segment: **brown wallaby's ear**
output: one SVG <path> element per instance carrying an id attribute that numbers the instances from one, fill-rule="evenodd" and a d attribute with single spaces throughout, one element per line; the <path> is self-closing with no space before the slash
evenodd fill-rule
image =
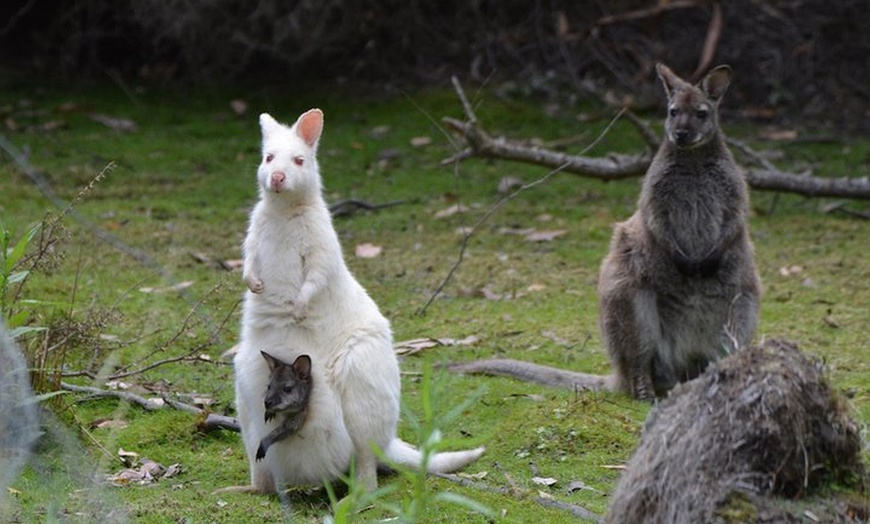
<path id="1" fill-rule="evenodd" d="M 662 83 L 668 98 L 671 99 L 675 91 L 685 86 L 687 83 L 676 75 L 671 69 L 662 63 L 656 63 L 656 71 Z"/>
<path id="2" fill-rule="evenodd" d="M 269 367 L 270 372 L 274 370 L 276 366 L 280 363 L 280 361 L 266 352 L 261 350 L 261 354 L 266 361 Z"/>
<path id="3" fill-rule="evenodd" d="M 313 148 L 316 144 L 320 137 L 323 127 L 324 116 L 322 110 L 314 108 L 304 113 L 298 118 L 296 125 L 296 131 L 299 137 L 307 144 Z"/>
<path id="4" fill-rule="evenodd" d="M 311 358 L 307 355 L 301 355 L 293 362 L 293 367 L 296 373 L 300 380 L 307 380 L 310 378 L 311 370 Z"/>
<path id="5" fill-rule="evenodd" d="M 700 84 L 701 88 L 708 97 L 713 101 L 718 103 L 725 93 L 730 83 L 732 73 L 732 69 L 727 65 L 721 65 L 710 71 L 702 80 Z"/>

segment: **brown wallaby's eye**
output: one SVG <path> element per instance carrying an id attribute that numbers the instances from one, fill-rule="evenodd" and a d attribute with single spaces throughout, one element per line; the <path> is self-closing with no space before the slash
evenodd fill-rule
<path id="1" fill-rule="evenodd" d="M 294 163 L 298 166 L 302 166 L 304 163 L 304 158 L 301 156 L 297 156 L 293 158 Z"/>
<path id="2" fill-rule="evenodd" d="M 709 111 L 704 109 L 700 110 L 696 110 L 696 116 L 697 118 L 702 120 L 706 119 L 709 115 Z"/>
<path id="3" fill-rule="evenodd" d="M 672 117 L 676 117 L 678 113 L 677 109 L 675 108 L 671 108 L 669 111 L 669 116 Z"/>
<path id="4" fill-rule="evenodd" d="M 266 163 L 270 163 L 274 158 L 274 155 L 272 154 L 267 154 L 265 157 L 265 161 Z"/>
<path id="5" fill-rule="evenodd" d="M 293 391 L 293 387 L 291 386 L 286 386 L 283 388 L 283 392 L 286 393 L 290 393 Z"/>

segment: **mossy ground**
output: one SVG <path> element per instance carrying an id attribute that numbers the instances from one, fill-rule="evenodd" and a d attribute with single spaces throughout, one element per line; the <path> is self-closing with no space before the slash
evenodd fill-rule
<path id="1" fill-rule="evenodd" d="M 64 262 L 49 274 L 33 275 L 24 297 L 70 302 L 78 315 L 114 307 L 122 316 L 103 333 L 128 343 L 99 357 L 114 366 L 181 355 L 200 344 L 215 363 L 238 339 L 238 302 L 244 288 L 239 273 L 221 268 L 218 262 L 238 258 L 248 211 L 256 198 L 254 174 L 259 158 L 258 112 L 267 111 L 288 123 L 308 107 L 322 107 L 327 117 L 319 158 L 329 202 L 352 198 L 378 203 L 400 200 L 402 205 L 334 220 L 351 269 L 391 320 L 397 341 L 420 337 L 480 338 L 475 345 L 433 348 L 403 359 L 403 399 L 411 411 L 420 411 L 420 372 L 424 364 L 502 355 L 594 373 L 607 373 L 608 365 L 597 328 L 597 268 L 607 249 L 612 224 L 633 212 L 639 180 L 603 183 L 562 173 L 511 200 L 472 237 L 455 277 L 422 316 L 417 314 L 458 258 L 462 227 L 471 226 L 498 198 L 498 182 L 507 175 L 529 182 L 547 174 L 541 167 L 471 159 L 457 166 L 439 163 L 455 152 L 438 123 L 442 115 L 461 117 L 461 106 L 447 87 L 405 94 L 359 95 L 330 85 L 301 91 L 244 88 L 197 91 L 100 87 L 31 89 L 12 85 L 0 92 L 0 111 L 8 140 L 25 151 L 61 198 L 68 200 L 110 161 L 117 165 L 76 208 L 80 216 L 146 254 L 167 271 L 169 279 L 95 237 L 71 217 Z M 110 400 L 74 403 L 68 396 L 58 413 L 76 447 L 43 446 L 34 465 L 14 484 L 5 515 L 15 521 L 89 521 L 107 505 L 124 507 L 126 521 L 143 522 L 322 521 L 330 506 L 324 491 L 293 491 L 289 516 L 276 498 L 210 494 L 214 489 L 247 482 L 247 463 L 236 433 L 197 431 L 193 415 L 175 411 L 148 412 Z M 436 408 L 444 413 L 484 385 L 485 393 L 461 416 L 442 428 L 450 448 L 487 445 L 485 457 L 465 470 L 493 487 L 520 487 L 520 496 L 494 494 L 430 478 L 431 489 L 459 492 L 492 508 L 504 522 L 574 522 L 568 513 L 536 504 L 540 492 L 603 514 L 623 463 L 632 453 L 649 406 L 622 395 L 557 391 L 500 378 L 460 377 L 437 372 L 434 381 Z M 835 387 L 850 391 L 858 418 L 870 421 L 870 332 L 867 327 L 870 278 L 869 223 L 844 214 L 820 212 L 828 201 L 754 191 L 751 227 L 765 290 L 758 336 L 782 336 L 827 359 Z M 488 92 L 474 96 L 479 116 L 492 133 L 546 140 L 578 135 L 575 152 L 596 138 L 611 116 L 594 107 L 562 106 L 554 113 L 543 100 L 502 99 Z M 127 380 L 139 384 L 162 381 L 174 392 L 212 396 L 214 411 L 232 413 L 232 368 L 226 364 L 197 362 L 165 365 Z M 787 162 L 813 166 L 822 176 L 870 175 L 870 138 L 851 136 L 824 143 L 758 144 L 784 150 Z M 20 234 L 53 207 L 5 155 L 0 162 L 0 215 L 4 227 Z M 121 447 L 165 464 L 182 463 L 183 474 L 146 486 L 110 487 L 83 496 L 88 474 L 106 475 L 120 468 L 95 445 L 96 441 L 112 455 Z M 629 125 L 619 123 L 592 153 L 636 150 L 643 145 Z M 441 502 L 431 507 L 425 522 L 487 522 L 487 518 Z M 134 120 L 139 130 L 119 133 L 89 118 L 94 113 Z M 513 230 L 566 230 L 550 242 L 528 242 Z M 67 359 L 72 370 L 92 357 L 91 347 L 70 347 Z M 354 257 L 355 245 L 369 242 L 384 249 L 375 259 Z M 390 500 L 399 503 L 408 487 L 404 478 L 386 476 L 380 482 L 400 484 Z M 93 421 L 113 417 L 126 421 L 126 428 L 91 428 Z M 434 215 L 459 202 L 471 210 L 438 219 Z M 233 98 L 245 99 L 250 109 L 240 118 L 229 107 Z M 752 142 L 758 129 L 743 123 L 733 132 Z M 183 296 L 164 288 L 187 280 L 192 283 Z M 559 481 L 549 488 L 531 482 L 534 475 Z M 565 488 L 576 479 L 591 488 L 568 493 Z M 412 137 L 431 136 L 432 144 L 414 148 Z M 403 423 L 399 435 L 414 442 L 414 429 Z M 49 322 L 50 311 L 38 310 L 33 322 Z M 211 344 L 208 331 L 228 318 Z M 600 113 L 589 123 L 577 116 Z M 867 211 L 865 203 L 848 204 Z M 383 516 L 374 510 L 365 519 Z"/>

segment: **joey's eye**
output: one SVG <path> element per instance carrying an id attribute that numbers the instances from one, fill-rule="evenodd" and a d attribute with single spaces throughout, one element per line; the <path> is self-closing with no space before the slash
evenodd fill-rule
<path id="1" fill-rule="evenodd" d="M 669 111 L 669 116 L 672 117 L 676 117 L 678 113 L 677 109 L 675 108 L 671 108 Z"/>
<path id="2" fill-rule="evenodd" d="M 270 163 L 274 158 L 274 155 L 272 154 L 267 154 L 265 157 L 265 161 L 266 163 Z"/>
<path id="3" fill-rule="evenodd" d="M 696 116 L 697 118 L 702 120 L 706 119 L 709 115 L 709 111 L 704 109 L 702 109 L 696 111 Z"/>
<path id="4" fill-rule="evenodd" d="M 283 392 L 286 393 L 290 393 L 293 391 L 293 387 L 291 386 L 286 386 L 283 388 Z"/>
<path id="5" fill-rule="evenodd" d="M 302 166 L 304 163 L 304 158 L 301 156 L 297 156 L 293 158 L 294 163 L 298 166 Z"/>

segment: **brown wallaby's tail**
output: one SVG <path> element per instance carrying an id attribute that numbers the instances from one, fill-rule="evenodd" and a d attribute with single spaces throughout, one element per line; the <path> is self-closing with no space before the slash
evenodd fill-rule
<path id="1" fill-rule="evenodd" d="M 511 377 L 527 382 L 535 383 L 547 386 L 573 390 L 608 391 L 617 391 L 616 379 L 614 375 L 603 376 L 576 372 L 510 359 L 491 359 L 447 364 L 446 368 L 451 371 L 460 373 L 498 375 Z"/>

